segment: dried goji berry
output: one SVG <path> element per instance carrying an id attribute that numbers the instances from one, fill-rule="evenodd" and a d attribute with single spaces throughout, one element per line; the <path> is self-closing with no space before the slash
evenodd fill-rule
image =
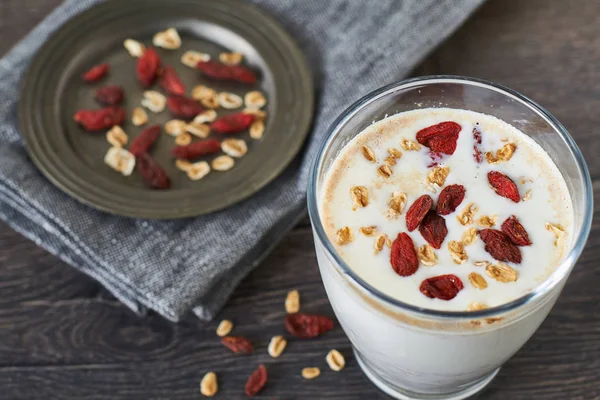
<path id="1" fill-rule="evenodd" d="M 186 97 L 180 96 L 169 96 L 167 100 L 167 104 L 172 114 L 175 116 L 186 119 L 191 119 L 204 111 L 203 107 L 192 99 Z"/>
<path id="2" fill-rule="evenodd" d="M 507 234 L 499 230 L 491 229 L 484 229 L 479 231 L 480 236 L 485 245 L 484 249 L 496 260 L 504 262 L 521 263 L 522 257 L 519 249 L 511 240 Z"/>
<path id="3" fill-rule="evenodd" d="M 160 79 L 160 85 L 164 90 L 173 95 L 182 96 L 185 94 L 185 87 L 174 68 L 170 66 L 168 66 L 163 69 Z"/>
<path id="4" fill-rule="evenodd" d="M 391 249 L 390 258 L 391 266 L 396 273 L 401 276 L 409 276 L 413 274 L 417 271 L 419 263 L 414 243 L 408 234 L 404 233 L 399 233 L 396 239 L 393 241 Z"/>
<path id="5" fill-rule="evenodd" d="M 109 69 L 109 64 L 105 63 L 93 67 L 84 74 L 83 77 L 84 81 L 90 83 L 96 82 L 102 79 L 107 73 Z"/>
<path id="6" fill-rule="evenodd" d="M 515 245 L 520 246 L 528 246 L 532 244 L 528 236 L 527 232 L 523 226 L 516 217 L 515 215 L 512 215 L 502 224 L 501 229 L 510 239 Z"/>
<path id="7" fill-rule="evenodd" d="M 160 65 L 160 58 L 154 49 L 149 47 L 144 52 L 142 56 L 138 59 L 137 66 L 137 77 L 144 87 L 148 87 L 155 81 L 157 74 L 158 69 Z"/>
<path id="8" fill-rule="evenodd" d="M 213 79 L 222 80 L 229 80 L 249 84 L 253 84 L 257 81 L 256 75 L 252 70 L 240 65 L 228 65 L 212 61 L 202 61 L 197 64 L 197 68 L 206 76 Z"/>
<path id="9" fill-rule="evenodd" d="M 516 185 L 509 177 L 502 173 L 497 171 L 490 171 L 487 176 L 488 176 L 488 181 L 496 193 L 501 196 L 509 199 L 516 203 L 520 202 L 520 197 L 518 189 Z"/>
<path id="10" fill-rule="evenodd" d="M 109 85 L 100 88 L 96 91 L 95 96 L 95 100 L 103 104 L 108 105 L 117 105 L 121 104 L 124 98 L 124 94 L 123 90 L 120 86 L 114 85 Z"/>
<path id="11" fill-rule="evenodd" d="M 411 205 L 406 214 L 406 225 L 409 232 L 411 232 L 415 230 L 421 222 L 427 213 L 433 205 L 433 199 L 428 195 L 422 195 Z"/>
<path id="12" fill-rule="evenodd" d="M 266 384 L 268 379 L 267 372 L 265 366 L 261 364 L 249 377 L 246 383 L 245 388 L 246 395 L 250 396 L 254 396 L 262 390 Z"/>
<path id="13" fill-rule="evenodd" d="M 436 249 L 440 249 L 443 242 L 448 232 L 444 218 L 440 216 L 433 210 L 429 211 L 421 223 L 419 227 L 419 231 L 424 239 L 433 247 Z"/>
<path id="14" fill-rule="evenodd" d="M 180 159 L 191 160 L 204 155 L 216 153 L 221 150 L 221 145 L 219 141 L 215 139 L 208 139 L 189 144 L 184 146 L 177 146 L 172 149 L 172 153 L 175 158 Z"/>
<path id="15" fill-rule="evenodd" d="M 457 141 L 460 132 L 462 128 L 459 124 L 451 121 L 446 121 L 423 129 L 417 132 L 416 138 L 419 143 L 433 150 L 431 151 L 452 155 L 456 149 Z"/>
<path id="16" fill-rule="evenodd" d="M 221 339 L 221 343 L 235 353 L 253 353 L 253 347 L 249 341 L 245 337 L 241 336 L 226 336 Z"/>
<path id="17" fill-rule="evenodd" d="M 474 151 L 473 155 L 477 163 L 481 163 L 483 160 L 483 151 L 481 150 L 482 140 L 482 136 L 481 132 L 478 127 L 474 127 L 473 130 L 473 137 L 474 143 L 473 147 Z"/>
<path id="18" fill-rule="evenodd" d="M 95 110 L 80 110 L 75 113 L 74 120 L 83 126 L 86 131 L 95 131 L 108 129 L 116 125 L 122 124 L 125 118 L 125 110 L 120 107 L 113 106 Z"/>
<path id="19" fill-rule="evenodd" d="M 254 115 L 241 112 L 238 113 L 230 114 L 217 119 L 211 125 L 211 129 L 218 133 L 224 134 L 237 133 L 249 128 L 255 120 L 255 116 Z"/>
<path id="20" fill-rule="evenodd" d="M 145 182 L 152 188 L 157 189 L 166 189 L 170 188 L 170 180 L 166 173 L 158 163 L 147 153 L 144 153 L 136 157 L 136 166 Z"/>
<path id="21" fill-rule="evenodd" d="M 161 130 L 161 125 L 155 125 L 149 127 L 145 129 L 134 139 L 129 147 L 129 152 L 136 156 L 142 155 L 142 154 L 147 152 L 157 139 L 159 137 Z"/>
<path id="22" fill-rule="evenodd" d="M 466 190 L 463 185 L 455 184 L 445 187 L 440 193 L 437 204 L 436 212 L 440 215 L 447 215 L 455 211 L 458 206 L 460 205 L 464 198 Z"/>
<path id="23" fill-rule="evenodd" d="M 288 314 L 285 319 L 285 327 L 288 332 L 293 335 L 300 338 L 312 338 L 317 337 L 329 331 L 333 328 L 333 321 L 329 318 L 325 316 L 300 313 L 296 313 L 294 314 Z"/>
<path id="24" fill-rule="evenodd" d="M 421 293 L 430 298 L 435 298 L 448 301 L 454 298 L 464 287 L 464 286 L 460 278 L 453 274 L 447 274 L 426 279 L 421 283 L 420 288 Z"/>

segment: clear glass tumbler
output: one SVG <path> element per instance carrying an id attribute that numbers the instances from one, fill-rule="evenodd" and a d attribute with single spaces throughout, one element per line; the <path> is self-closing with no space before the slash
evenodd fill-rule
<path id="1" fill-rule="evenodd" d="M 432 76 L 408 80 L 387 86 L 368 94 L 345 110 L 332 125 L 314 163 L 308 186 L 308 206 L 321 275 L 330 301 L 340 323 L 352 343 L 356 358 L 368 378 L 384 392 L 397 399 L 464 399 L 482 390 L 496 375 L 501 365 L 517 352 L 539 327 L 555 303 L 586 242 L 591 224 L 593 204 L 591 181 L 583 156 L 568 132 L 551 114 L 531 100 L 514 91 L 489 82 L 470 78 L 447 76 Z M 372 123 L 399 112 L 427 107 L 445 107 L 476 111 L 494 116 L 514 126 L 532 138 L 547 151 L 566 181 L 573 202 L 574 226 L 572 249 L 561 264 L 549 278 L 529 293 L 505 305 L 474 312 L 449 312 L 424 309 L 390 298 L 360 279 L 340 257 L 328 239 L 319 214 L 319 200 L 324 179 L 337 154 L 354 137 Z"/>

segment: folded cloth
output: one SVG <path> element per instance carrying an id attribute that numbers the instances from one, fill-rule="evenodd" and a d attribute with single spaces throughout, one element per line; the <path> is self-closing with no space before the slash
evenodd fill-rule
<path id="1" fill-rule="evenodd" d="M 113 216 L 93 209 L 74 200 L 56 188 L 40 174 L 28 158 L 16 124 L 20 79 L 33 55 L 51 33 L 71 17 L 94 4 L 95 0 L 70 0 L 63 3 L 0 61 L 0 217 L 13 228 L 68 263 L 102 283 L 120 300 L 139 313 L 152 309 L 175 322 L 191 310 L 205 321 L 213 318 L 245 275 L 255 267 L 305 212 L 305 193 L 310 165 L 329 125 L 346 106 L 372 90 L 405 77 L 420 60 L 462 23 L 483 0 L 383 0 L 371 1 L 345 0 L 251 0 L 276 18 L 292 34 L 303 50 L 314 73 L 318 96 L 313 131 L 302 155 L 278 178 L 251 198 L 222 211 L 195 218 L 167 221 L 150 221 Z"/>

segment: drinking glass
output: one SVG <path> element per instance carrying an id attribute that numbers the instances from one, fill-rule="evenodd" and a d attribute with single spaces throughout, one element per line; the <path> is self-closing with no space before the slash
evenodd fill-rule
<path id="1" fill-rule="evenodd" d="M 308 184 L 308 207 L 313 230 L 317 257 L 324 286 L 337 318 L 352 344 L 356 359 L 368 378 L 383 391 L 396 399 L 464 399 L 479 392 L 494 378 L 502 364 L 520 349 L 542 323 L 555 303 L 586 242 L 591 226 L 593 203 L 591 180 L 582 154 L 564 127 L 547 111 L 528 98 L 508 88 L 478 79 L 452 76 L 432 76 L 407 80 L 384 87 L 367 95 L 346 109 L 331 126 L 315 160 Z M 371 124 L 393 114 L 426 107 L 442 107 L 469 110 L 494 116 L 514 126 L 537 142 L 549 155 L 564 177 L 571 197 L 574 219 L 571 249 L 557 268 L 545 281 L 525 295 L 504 305 L 473 312 L 453 312 L 420 308 L 387 296 L 361 279 L 338 254 L 327 236 L 321 220 L 319 204 L 325 178 L 335 158 L 349 141 Z"/>

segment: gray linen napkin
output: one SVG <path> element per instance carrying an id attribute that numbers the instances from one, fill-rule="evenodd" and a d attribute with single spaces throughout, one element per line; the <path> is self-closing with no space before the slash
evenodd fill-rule
<path id="1" fill-rule="evenodd" d="M 310 165 L 328 126 L 344 108 L 371 90 L 403 78 L 430 51 L 460 25 L 483 0 L 301 0 L 251 0 L 275 16 L 296 39 L 306 55 L 315 75 L 318 97 L 313 132 L 302 155 L 277 179 L 251 198 L 225 210 L 202 217 L 170 221 L 148 221 L 112 216 L 82 205 L 57 189 L 37 171 L 28 158 L 16 125 L 16 106 L 19 95 L 19 82 L 32 56 L 50 34 L 68 19 L 93 4 L 96 0 L 69 0 L 61 5 L 0 61 L 0 217 L 16 230 L 75 267 L 101 282 L 118 298 L 140 314 L 149 308 L 176 322 L 191 309 L 201 319 L 211 319 L 223 305 L 241 279 L 262 260 L 282 236 L 304 213 L 307 178 Z"/>

